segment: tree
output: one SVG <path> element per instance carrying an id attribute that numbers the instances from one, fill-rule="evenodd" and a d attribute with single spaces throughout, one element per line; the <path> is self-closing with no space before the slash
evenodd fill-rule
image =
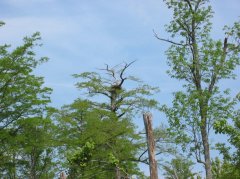
<path id="1" fill-rule="evenodd" d="M 167 163 L 163 165 L 164 173 L 165 178 L 168 179 L 193 179 L 196 174 L 191 171 L 194 163 L 193 162 L 178 156 L 177 158 L 171 160 L 171 162 L 167 162 Z"/>
<path id="2" fill-rule="evenodd" d="M 239 175 L 240 159 L 239 157 L 240 153 L 240 111 L 239 109 L 234 111 L 232 120 L 227 122 L 228 121 L 218 121 L 215 125 L 216 132 L 228 135 L 228 146 L 224 143 L 218 143 L 217 142 L 216 147 L 220 152 L 223 156 L 224 160 L 222 162 L 218 159 L 216 159 L 216 163 L 222 163 L 222 167 L 225 167 L 225 163 L 230 169 L 229 170 L 229 174 L 233 173 L 232 174 L 232 176 L 236 176 L 237 172 Z M 233 99 L 232 103 L 237 105 L 234 107 L 237 109 L 239 102 L 240 98 L 239 94 Z"/>
<path id="3" fill-rule="evenodd" d="M 144 124 L 146 133 L 146 137 L 148 150 L 149 170 L 150 168 L 150 179 L 154 179 L 158 178 L 158 170 L 157 163 L 155 157 L 156 157 L 155 153 L 156 147 L 155 143 L 156 144 L 153 132 L 152 125 L 152 114 L 150 113 L 144 113 L 143 116 Z"/>
<path id="4" fill-rule="evenodd" d="M 239 22 L 235 23 L 232 27 L 225 27 L 225 38 L 222 40 L 215 40 L 209 36 L 212 28 L 210 20 L 214 14 L 211 7 L 207 5 L 208 0 L 166 0 L 167 7 L 173 10 L 173 19 L 167 27 L 167 32 L 170 32 L 172 38 L 176 37 L 180 42 L 162 38 L 155 34 L 159 40 L 171 43 L 171 46 L 167 52 L 168 63 L 171 68 L 168 72 L 171 77 L 180 80 L 184 83 L 184 91 L 174 93 L 173 108 L 164 107 L 163 110 L 167 113 L 171 130 L 176 132 L 178 141 L 187 144 L 190 153 L 196 157 L 197 162 L 204 164 L 207 179 L 212 179 L 210 149 L 209 136 L 214 124 L 220 121 L 225 121 L 232 117 L 233 105 L 229 97 L 229 90 L 221 91 L 219 81 L 235 77 L 234 70 L 240 63 L 239 53 L 240 49 L 239 42 Z"/>
<path id="5" fill-rule="evenodd" d="M 77 83 L 76 85 L 79 90 L 87 92 L 87 97 L 96 97 L 98 96 L 105 97 L 105 101 L 104 99 L 103 102 L 92 101 L 94 105 L 102 109 L 109 111 L 116 114 L 119 121 L 123 117 L 127 116 L 129 118 L 138 113 L 143 111 L 144 108 L 156 107 L 157 103 L 156 100 L 146 98 L 159 90 L 158 88 L 149 86 L 145 84 L 140 80 L 135 77 L 131 76 L 125 76 L 125 71 L 130 65 L 134 63 L 134 61 L 130 63 L 124 63 L 111 68 L 107 64 L 105 68 L 99 70 L 105 71 L 106 77 L 100 74 L 95 72 L 86 72 L 79 74 L 75 74 L 74 77 L 82 79 L 82 81 Z M 128 90 L 123 87 L 127 81 L 137 84 L 137 87 Z"/>
<path id="6" fill-rule="evenodd" d="M 43 87 L 44 82 L 42 77 L 38 77 L 32 72 L 38 65 L 47 60 L 48 59 L 44 57 L 37 60 L 33 47 L 41 45 L 37 43 L 40 39 L 40 33 L 36 33 L 29 37 L 25 37 L 23 43 L 24 44 L 12 49 L 10 45 L 1 45 L 0 48 L 0 124 L 0 139 L 1 143 L 0 150 L 0 177 L 17 178 L 21 177 L 38 178 L 43 175 L 47 176 L 49 168 L 51 150 L 45 137 L 49 138 L 50 133 L 49 133 L 51 121 L 46 118 L 47 105 L 50 101 L 49 96 L 51 92 L 51 88 Z M 0 26 L 5 23 L 0 22 Z M 42 174 L 44 172 L 47 174 Z"/>
<path id="7" fill-rule="evenodd" d="M 6 171 L 7 175 L 13 174 L 12 169 L 16 171 L 16 178 L 28 178 L 32 179 L 43 178 L 53 178 L 54 174 L 53 169 L 54 171 L 55 163 L 53 162 L 54 146 L 54 140 L 53 135 L 54 127 L 51 120 L 46 118 L 40 118 L 33 117 L 35 118 L 29 118 L 22 120 L 18 120 L 18 132 L 11 138 L 10 145 L 3 143 L 3 146 L 7 152 L 6 152 L 5 156 L 9 156 L 10 160 L 3 161 L 3 166 L 1 168 Z M 10 165 L 12 167 L 7 167 Z"/>
<path id="8" fill-rule="evenodd" d="M 100 69 L 107 74 L 101 74 L 94 72 L 85 72 L 74 76 L 82 80 L 76 84 L 80 91 L 86 92 L 87 100 L 77 99 L 72 105 L 64 107 L 60 116 L 60 119 L 66 122 L 60 122 L 62 129 L 71 130 L 72 146 L 68 148 L 74 148 L 73 155 L 74 161 L 78 161 L 76 166 L 79 166 L 82 160 L 82 159 L 78 157 L 83 155 L 84 147 L 88 142 L 93 143 L 94 147 L 87 156 L 91 156 L 91 159 L 87 160 L 83 168 L 85 172 L 81 171 L 83 178 L 89 171 L 91 175 L 93 171 L 100 170 L 99 172 L 106 172 L 101 174 L 102 178 L 110 178 L 115 175 L 119 175 L 119 169 L 121 174 L 134 174 L 141 175 L 137 167 L 138 160 L 136 157 L 138 150 L 143 144 L 137 142 L 140 136 L 135 133 L 135 127 L 131 120 L 137 113 L 141 112 L 144 106 L 153 107 L 157 105 L 157 101 L 146 98 L 158 89 L 144 84 L 139 80 L 131 76 L 125 76 L 125 71 L 133 62 L 128 64 L 126 63 L 110 68 L 107 64 L 105 69 Z M 127 81 L 137 82 L 137 87 L 130 89 L 126 89 L 124 86 Z M 69 164 L 73 164 L 72 159 Z"/>
<path id="9" fill-rule="evenodd" d="M 115 176 L 115 169 L 117 165 L 122 170 L 127 169 L 127 174 L 140 174 L 138 170 L 136 162 L 132 161 L 137 149 L 137 146 L 132 145 L 131 139 L 135 140 L 139 137 L 134 132 L 134 126 L 132 123 L 125 119 L 118 121 L 115 115 L 114 115 L 108 111 L 96 108 L 89 101 L 78 99 L 73 104 L 64 106 L 62 109 L 58 118 L 59 122 L 59 128 L 61 131 L 59 138 L 62 154 L 66 159 L 66 167 L 68 171 L 68 178 L 90 178 L 95 176 L 102 178 L 111 178 Z"/>
<path id="10" fill-rule="evenodd" d="M 1 131 L 1 137 L 5 136 L 0 147 L 1 154 L 0 171 L 0 177 L 15 178 L 28 178 L 32 179 L 39 178 L 54 178 L 54 172 L 53 172 L 56 167 L 55 161 L 53 161 L 54 155 L 55 140 L 54 137 L 55 128 L 50 118 L 45 118 L 38 117 L 29 118 L 31 117 L 19 120 L 15 123 L 16 129 L 8 128 Z"/>
<path id="11" fill-rule="evenodd" d="M 225 159 L 224 158 L 222 162 L 219 158 L 214 158 L 216 159 L 212 161 L 212 168 L 213 178 L 216 179 L 223 179 L 227 178 L 232 179 L 236 179 L 240 177 L 240 172 L 239 168 L 237 168 L 229 161 Z"/>
<path id="12" fill-rule="evenodd" d="M 11 45 L 4 45 L 0 46 L 0 80 L 1 78 L 0 87 L 0 130 L 1 130 L 11 125 L 13 126 L 15 121 L 25 118 L 31 115 L 41 114 L 47 104 L 50 102 L 49 95 L 51 91 L 49 88 L 43 87 L 43 78 L 35 76 L 32 72 L 39 64 L 47 60 L 45 57 L 38 60 L 35 58 L 35 54 L 33 50 L 32 50 L 34 46 L 38 45 L 36 41 L 40 40 L 40 33 L 36 33 L 29 37 L 24 37 L 24 44 L 18 47 L 11 51 L 7 49 L 9 49 Z"/>

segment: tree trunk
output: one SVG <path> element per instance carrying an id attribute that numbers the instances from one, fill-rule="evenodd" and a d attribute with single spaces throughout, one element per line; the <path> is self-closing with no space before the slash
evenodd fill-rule
<path id="1" fill-rule="evenodd" d="M 210 151 L 209 142 L 207 124 L 208 124 L 207 120 L 207 116 L 208 100 L 203 101 L 203 99 L 200 99 L 200 106 L 201 124 L 201 135 L 203 144 L 204 152 L 204 156 L 205 164 L 204 162 L 205 167 L 206 179 L 210 179 L 214 178 L 212 176 L 211 162 Z"/>
<path id="2" fill-rule="evenodd" d="M 119 169 L 116 165 L 115 169 L 116 171 L 115 170 L 116 175 L 116 179 L 120 179 L 121 178 L 121 174 Z"/>
<path id="3" fill-rule="evenodd" d="M 67 177 L 65 173 L 63 172 L 61 172 L 60 175 L 60 179 L 66 179 Z"/>
<path id="4" fill-rule="evenodd" d="M 204 150 L 205 167 L 206 177 L 206 179 L 212 179 L 211 163 L 210 154 L 210 150 L 209 146 L 208 135 L 206 130 L 206 126 L 202 126 L 201 129 L 202 127 L 201 132 L 202 138 Z"/>
<path id="5" fill-rule="evenodd" d="M 158 179 L 158 172 L 157 163 L 155 159 L 155 143 L 153 134 L 152 125 L 152 115 L 149 113 L 145 113 L 144 115 L 143 113 L 143 118 L 146 132 L 147 140 L 148 149 L 149 161 L 150 175 L 150 179 Z"/>

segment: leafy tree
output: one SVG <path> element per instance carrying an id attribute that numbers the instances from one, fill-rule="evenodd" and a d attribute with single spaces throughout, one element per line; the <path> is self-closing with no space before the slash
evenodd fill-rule
<path id="1" fill-rule="evenodd" d="M 212 161 L 212 168 L 213 178 L 216 179 L 226 179 L 224 178 L 233 179 L 238 179 L 240 176 L 240 172 L 239 168 L 235 168 L 237 167 L 232 163 L 225 159 L 222 161 L 218 158 L 214 158 L 216 159 Z"/>
<path id="2" fill-rule="evenodd" d="M 50 155 L 52 151 L 49 140 L 47 143 L 46 137 L 48 140 L 51 121 L 49 119 L 45 119 L 47 106 L 50 101 L 49 95 L 52 90 L 43 86 L 43 78 L 33 74 L 33 70 L 39 65 L 48 59 L 44 57 L 37 60 L 33 47 L 41 45 L 37 43 L 40 39 L 40 33 L 36 33 L 29 37 L 24 37 L 23 45 L 13 48 L 9 45 L 1 45 L 0 48 L 0 124 L 0 139 L 1 143 L 0 150 L 0 176 L 10 178 L 28 177 L 29 178 L 42 178 L 43 176 L 50 177 L 50 169 L 51 159 Z M 1 22 L 0 25 L 5 24 Z"/>
<path id="3" fill-rule="evenodd" d="M 54 144 L 52 135 L 53 129 L 53 125 L 50 119 L 37 118 L 36 117 L 32 118 L 29 118 L 18 121 L 18 128 L 17 132 L 10 128 L 9 131 L 4 131 L 7 136 L 7 142 L 3 142 L 0 148 L 2 152 L 1 158 L 0 173 L 0 177 L 19 178 L 32 178 L 30 179 L 39 178 L 53 178 L 54 175 L 53 170 L 55 165 L 52 159 L 53 157 Z"/>
<path id="4" fill-rule="evenodd" d="M 121 64 L 111 68 L 107 64 L 105 69 L 100 70 L 105 71 L 105 77 L 101 74 L 94 72 L 85 72 L 80 74 L 76 74 L 73 76 L 82 80 L 76 84 L 77 88 L 87 94 L 87 97 L 95 97 L 99 96 L 102 97 L 106 97 L 100 103 L 96 100 L 92 100 L 93 104 L 98 107 L 105 110 L 110 111 L 116 114 L 118 119 L 125 116 L 131 117 L 136 114 L 143 111 L 144 108 L 156 107 L 157 103 L 154 99 L 148 99 L 147 97 L 158 91 L 158 88 L 149 86 L 145 84 L 140 80 L 135 77 L 131 76 L 125 76 L 125 71 L 134 61 L 133 62 Z M 137 84 L 136 88 L 130 89 L 124 88 L 124 85 L 130 82 Z"/>
<path id="5" fill-rule="evenodd" d="M 239 22 L 237 22 L 231 27 L 225 27 L 225 38 L 222 40 L 215 40 L 209 36 L 212 29 L 210 20 L 214 14 L 211 7 L 207 5 L 208 0 L 165 0 L 168 7 L 173 10 L 173 19 L 167 27 L 167 32 L 170 32 L 172 38 L 176 37 L 179 42 L 172 40 L 162 38 L 155 34 L 158 39 L 164 41 L 171 43 L 171 46 L 167 52 L 168 63 L 171 68 L 168 72 L 171 77 L 182 81 L 185 90 L 174 93 L 173 108 L 162 107 L 168 116 L 171 131 L 176 133 L 178 142 L 185 144 L 184 149 L 189 149 L 189 152 L 196 157 L 197 162 L 204 164 L 207 179 L 212 179 L 209 134 L 215 124 L 220 123 L 224 123 L 233 115 L 234 105 L 229 98 L 229 90 L 224 91 L 220 90 L 219 81 L 236 77 L 234 71 L 240 62 L 239 53 L 240 49 L 239 42 Z"/>
<path id="6" fill-rule="evenodd" d="M 192 170 L 193 162 L 188 160 L 181 157 L 177 157 L 177 158 L 171 160 L 171 162 L 167 162 L 164 166 L 163 164 L 164 175 L 166 179 L 192 179 L 197 175 L 190 170 Z"/>
<path id="7" fill-rule="evenodd" d="M 86 100 L 78 99 L 72 104 L 64 107 L 59 118 L 64 122 L 59 122 L 60 128 L 68 137 L 72 139 L 68 144 L 64 150 L 69 151 L 68 153 L 73 154 L 68 157 L 69 161 L 70 166 L 70 173 L 75 168 L 82 169 L 82 171 L 75 171 L 76 175 L 70 174 L 71 177 L 86 177 L 90 175 L 97 174 L 94 177 L 110 178 L 115 177 L 118 168 L 122 174 L 136 174 L 140 176 L 142 175 L 137 166 L 138 160 L 136 157 L 138 149 L 142 146 L 142 143 L 138 143 L 139 137 L 135 132 L 135 127 L 131 121 L 133 116 L 142 110 L 144 106 L 153 107 L 157 105 L 156 101 L 147 99 L 148 96 L 157 89 L 144 84 L 142 85 L 139 80 L 131 76 L 125 77 L 125 71 L 132 63 L 128 64 L 118 65 L 112 68 L 107 65 L 105 69 L 100 69 L 106 72 L 107 76 L 93 72 L 85 72 L 74 76 L 82 80 L 76 85 L 81 91 L 86 92 L 86 96 L 88 99 L 92 98 L 92 100 Z M 87 156 L 92 156 L 83 165 L 81 164 L 83 160 L 80 156 L 85 155 L 84 147 L 89 142 L 94 144 L 94 147 Z M 137 83 L 137 87 L 132 89 L 125 89 L 124 86 L 127 81 L 132 81 Z M 99 174 L 95 173 L 99 170 Z M 78 167 L 73 167 L 77 164 Z"/>
<path id="8" fill-rule="evenodd" d="M 24 44 L 10 51 L 10 45 L 4 45 L 0 46 L 0 80 L 1 78 L 0 87 L 0 130 L 5 128 L 12 124 L 16 121 L 20 119 L 26 118 L 31 115 L 41 114 L 45 106 L 50 102 L 49 95 L 51 91 L 49 88 L 43 87 L 43 78 L 35 76 L 32 72 L 39 64 L 47 60 L 46 58 L 42 58 L 38 60 L 35 58 L 35 54 L 32 48 L 37 45 L 37 41 L 41 39 L 39 33 L 36 33 L 30 37 L 24 38 Z"/>
<path id="9" fill-rule="evenodd" d="M 238 171 L 238 170 L 240 166 L 240 157 L 239 159 L 240 151 L 240 111 L 239 109 L 234 111 L 232 121 L 228 122 L 224 121 L 221 121 L 215 124 L 216 132 L 220 133 L 227 134 L 229 138 L 228 141 L 229 143 L 227 147 L 225 143 L 218 143 L 217 142 L 216 147 L 220 152 L 223 156 L 224 159 L 223 164 L 227 162 L 228 162 L 230 166 L 231 163 L 231 167 Z M 233 101 L 237 106 L 240 99 L 239 93 Z M 230 143 L 230 147 L 229 145 Z"/>
<path id="10" fill-rule="evenodd" d="M 132 145 L 131 139 L 137 140 L 138 136 L 134 134 L 134 125 L 125 119 L 118 121 L 116 116 L 107 111 L 101 109 L 97 109 L 91 105 L 91 102 L 78 99 L 72 104 L 63 108 L 59 117 L 59 127 L 62 133 L 60 139 L 60 145 L 66 145 L 61 147 L 63 154 L 67 158 L 66 165 L 68 169 L 68 177 L 73 178 L 89 178 L 89 176 L 95 176 L 101 178 L 111 178 L 115 176 L 115 171 L 116 165 L 121 168 L 126 169 L 127 167 L 129 174 L 139 174 L 136 162 L 132 162 L 133 158 L 136 153 L 137 146 Z"/>

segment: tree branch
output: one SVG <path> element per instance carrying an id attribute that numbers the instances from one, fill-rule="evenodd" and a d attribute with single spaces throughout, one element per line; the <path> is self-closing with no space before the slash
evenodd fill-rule
<path id="1" fill-rule="evenodd" d="M 133 61 L 128 64 L 126 63 L 123 69 L 121 70 L 120 75 L 121 83 L 120 81 L 119 87 L 121 87 L 124 82 L 127 78 L 124 78 L 123 75 L 125 70 L 137 60 L 135 60 Z"/>
<path id="2" fill-rule="evenodd" d="M 157 33 L 153 30 L 154 36 L 159 40 L 163 41 L 176 45 L 182 46 L 186 46 L 189 44 L 184 44 L 172 41 L 167 39 L 161 38 L 159 37 Z"/>
<path id="3" fill-rule="evenodd" d="M 215 65 L 212 76 L 211 75 L 211 80 L 210 84 L 208 88 L 208 92 L 211 93 L 212 93 L 213 88 L 216 82 L 218 73 L 219 73 L 221 67 L 222 67 L 226 57 L 228 45 L 228 38 L 225 38 L 224 41 L 223 48 L 223 52 L 221 58 L 220 63 L 219 65 Z"/>

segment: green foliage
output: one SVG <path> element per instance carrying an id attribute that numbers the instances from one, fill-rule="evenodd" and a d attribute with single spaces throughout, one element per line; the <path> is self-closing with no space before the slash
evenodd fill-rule
<path id="1" fill-rule="evenodd" d="M 25 178 L 27 177 L 50 178 L 54 177 L 54 170 L 55 164 L 52 159 L 54 156 L 54 131 L 54 126 L 50 119 L 33 117 L 19 120 L 15 123 L 15 128 L 8 128 L 1 130 L 2 144 L 0 148 L 1 153 L 0 172 L 1 176 L 13 176 Z"/>
<path id="2" fill-rule="evenodd" d="M 143 110 L 147 110 L 151 108 L 156 108 L 157 104 L 157 101 L 153 99 L 149 99 L 150 96 L 157 92 L 158 92 L 158 88 L 149 86 L 145 84 L 140 80 L 135 77 L 131 76 L 125 76 L 125 70 L 134 62 L 127 64 L 127 63 L 115 66 L 116 67 L 111 68 L 107 65 L 106 69 L 101 69 L 106 73 L 86 72 L 79 74 L 75 74 L 74 77 L 81 79 L 76 85 L 79 90 L 86 93 L 86 97 L 95 97 L 92 101 L 95 105 L 102 109 L 109 110 L 116 113 L 119 118 L 125 115 L 130 115 L 129 117 L 143 111 Z M 124 87 L 125 83 L 130 83 L 131 81 L 133 88 L 131 89 L 127 89 Z M 100 103 L 96 100 L 99 95 L 103 98 Z"/>
<path id="3" fill-rule="evenodd" d="M 208 4 L 209 0 L 186 0 L 182 1 L 174 0 L 164 0 L 169 8 L 173 10 L 173 19 L 167 27 L 167 31 L 171 34 L 171 37 L 177 37 L 178 43 L 170 40 L 158 39 L 170 42 L 172 45 L 166 53 L 168 58 L 168 62 L 170 69 L 168 72 L 171 77 L 183 81 L 184 90 L 179 92 L 174 93 L 173 107 L 162 106 L 162 109 L 166 114 L 169 120 L 170 128 L 170 132 L 176 135 L 176 141 L 182 144 L 183 149 L 195 157 L 197 161 L 204 164 L 207 178 L 211 179 L 210 144 L 208 138 L 212 129 L 218 132 L 231 131 L 225 127 L 228 126 L 228 120 L 233 118 L 236 102 L 230 98 L 230 90 L 221 90 L 219 84 L 220 80 L 231 79 L 235 79 L 235 69 L 240 64 L 239 51 L 240 53 L 239 34 L 239 22 L 237 22 L 231 27 L 224 27 L 226 37 L 222 40 L 215 40 L 210 37 L 212 26 L 210 21 L 213 15 L 212 9 Z"/>
<path id="4" fill-rule="evenodd" d="M 236 168 L 236 166 L 232 164 L 232 163 L 227 160 L 224 160 L 222 161 L 218 158 L 214 158 L 216 159 L 212 161 L 212 165 L 213 177 L 215 179 L 227 179 L 225 178 L 232 179 L 238 179 L 240 176 L 240 172 L 239 168 Z"/>
<path id="5" fill-rule="evenodd" d="M 85 167 L 87 166 L 87 162 L 89 162 L 92 156 L 92 150 L 94 150 L 94 143 L 86 142 L 86 144 L 81 148 L 77 149 L 77 151 L 72 155 L 74 156 L 71 156 L 69 160 L 71 164 L 72 163 L 78 165 L 80 167 Z"/>
<path id="6" fill-rule="evenodd" d="M 53 170 L 54 164 L 52 160 L 53 148 L 53 125 L 48 115 L 48 110 L 47 106 L 50 101 L 49 94 L 50 96 L 51 89 L 42 86 L 44 82 L 42 77 L 38 77 L 33 74 L 34 70 L 38 65 L 47 60 L 47 58 L 36 59 L 36 55 L 34 51 L 34 47 L 39 46 L 40 34 L 36 33 L 29 37 L 25 37 L 22 45 L 15 48 L 10 47 L 10 45 L 1 45 L 0 48 L 0 126 L 0 140 L 1 144 L 0 149 L 0 178 L 53 178 L 54 176 Z M 0 22 L 1 27 L 4 23 Z"/>
<path id="7" fill-rule="evenodd" d="M 109 162 L 110 163 L 114 165 L 117 166 L 119 165 L 119 160 L 111 153 L 109 153 L 109 160 L 108 158 Z"/>
<path id="8" fill-rule="evenodd" d="M 2 129 L 7 127 L 14 122 L 20 119 L 26 118 L 31 115 L 36 115 L 42 113 L 46 104 L 50 102 L 49 95 L 51 91 L 50 88 L 42 87 L 43 83 L 43 78 L 35 76 L 32 72 L 37 65 L 47 60 L 46 58 L 42 58 L 38 60 L 35 59 L 35 54 L 32 48 L 37 45 L 37 41 L 41 39 L 39 33 L 36 33 L 30 37 L 24 38 L 24 44 L 20 46 L 9 52 L 8 50 L 11 46 L 5 45 L 0 46 L 0 80 L 1 78 L 0 87 L 0 105 L 1 109 L 0 114 L 0 128 Z"/>
<path id="9" fill-rule="evenodd" d="M 177 157 L 177 158 L 171 160 L 171 162 L 167 162 L 167 163 L 163 165 L 164 175 L 166 179 L 193 179 L 196 174 L 191 171 L 194 163 L 188 160 L 181 157 Z"/>
<path id="10" fill-rule="evenodd" d="M 77 99 L 70 105 L 64 106 L 57 117 L 61 134 L 60 139 L 64 142 L 65 146 L 61 147 L 63 155 L 67 155 L 65 151 L 74 155 L 66 164 L 69 172 L 69 178 L 86 178 L 90 177 L 103 178 L 113 178 L 117 168 L 124 175 L 134 175 L 143 176 L 137 167 L 138 161 L 137 157 L 138 151 L 143 145 L 140 141 L 140 136 L 135 133 L 135 126 L 131 121 L 133 116 L 147 108 L 157 107 L 157 101 L 147 98 L 158 89 L 141 83 L 137 78 L 130 76 L 125 77 L 125 70 L 133 63 L 115 66 L 111 68 L 107 65 L 105 69 L 101 69 L 106 73 L 106 75 L 94 72 L 85 72 L 78 75 L 73 75 L 77 78 L 80 78 L 81 81 L 76 84 L 77 88 L 83 92 L 87 92 L 85 97 L 92 100 L 87 100 Z M 124 86 L 126 82 L 135 82 L 137 85 L 131 89 L 125 89 Z M 94 143 L 94 148 L 87 150 L 85 145 L 89 142 Z M 76 163 L 81 167 L 76 167 Z"/>
<path id="11" fill-rule="evenodd" d="M 226 145 L 222 143 L 218 143 L 216 147 L 220 152 L 223 156 L 225 160 L 227 160 L 231 161 L 233 165 L 237 168 L 239 168 L 240 164 L 240 160 L 238 156 L 239 156 L 240 152 L 240 110 L 235 110 L 233 114 L 232 113 L 233 117 L 231 122 L 222 122 L 222 123 L 215 126 L 217 132 L 227 134 L 229 138 L 228 137 L 228 142 L 233 146 L 232 148 L 234 149 L 230 150 L 231 147 Z M 238 100 L 237 97 L 236 100 Z"/>
<path id="12" fill-rule="evenodd" d="M 134 132 L 134 125 L 127 119 L 117 120 L 116 115 L 108 111 L 96 108 L 88 101 L 79 99 L 69 106 L 64 106 L 58 118 L 59 122 L 59 128 L 61 131 L 61 136 L 59 136 L 60 143 L 62 151 L 62 155 L 70 154 L 70 156 L 75 156 L 65 164 L 69 171 L 69 177 L 74 178 L 87 178 L 87 176 L 100 176 L 103 178 L 107 178 L 115 176 L 115 169 L 116 165 L 124 170 L 128 168 L 128 173 L 133 174 L 138 173 L 138 170 L 136 162 L 131 162 L 134 158 L 138 146 L 135 146 L 130 140 L 135 140 L 139 138 Z"/>

